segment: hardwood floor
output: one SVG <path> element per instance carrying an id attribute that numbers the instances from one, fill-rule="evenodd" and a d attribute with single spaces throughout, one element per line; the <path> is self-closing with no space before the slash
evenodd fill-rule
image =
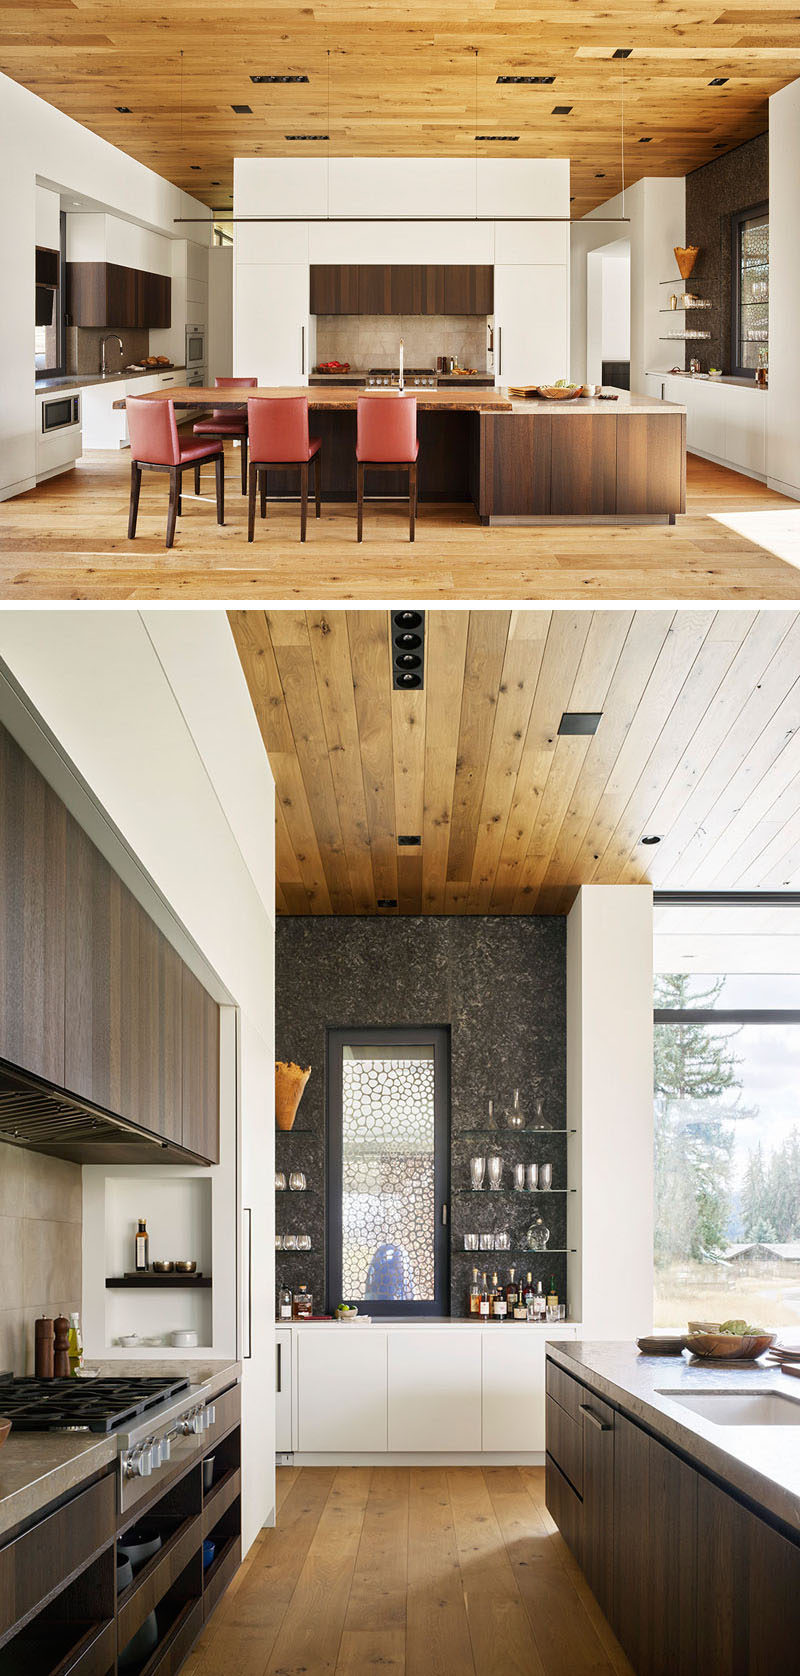
<path id="1" fill-rule="evenodd" d="M 633 1676 L 632 1670 L 545 1508 L 543 1467 L 375 1468 L 286 1468 L 278 1472 L 278 1528 L 262 1532 L 183 1670 L 185 1676 L 363 1676 L 379 1670 L 389 1676 Z"/>
<path id="2" fill-rule="evenodd" d="M 797 511 L 795 503 L 742 476 L 689 456 L 687 512 L 675 525 L 530 528 L 479 527 L 470 508 L 422 505 L 414 546 L 407 540 L 407 506 L 374 503 L 367 509 L 364 543 L 357 546 L 354 505 L 326 505 L 321 520 L 310 519 L 306 545 L 300 546 L 298 504 L 270 505 L 266 522 L 257 521 L 254 545 L 246 541 L 246 502 L 238 491 L 239 453 L 226 458 L 226 526 L 216 527 L 212 477 L 204 475 L 202 503 L 186 496 L 173 550 L 165 551 L 166 496 L 156 473 L 142 487 L 137 540 L 126 540 L 129 470 L 128 454 L 92 452 L 72 471 L 0 506 L 0 599 L 213 599 L 226 601 L 332 599 L 521 600 L 795 600 L 800 598 L 800 570 L 713 519 L 714 512 Z"/>

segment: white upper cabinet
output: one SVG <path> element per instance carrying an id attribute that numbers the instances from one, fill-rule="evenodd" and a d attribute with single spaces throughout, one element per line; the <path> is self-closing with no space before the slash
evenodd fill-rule
<path id="1" fill-rule="evenodd" d="M 236 263 L 303 263 L 309 261 L 309 225 L 303 222 L 253 222 L 234 225 L 234 250 Z"/>
<path id="2" fill-rule="evenodd" d="M 481 1334 L 470 1327 L 461 1332 L 448 1327 L 438 1331 L 429 1328 L 388 1333 L 388 1449 L 399 1452 L 472 1452 L 481 1450 Z"/>
<path id="3" fill-rule="evenodd" d="M 494 226 L 490 223 L 448 221 L 386 222 L 326 222 L 309 225 L 309 255 L 311 263 L 462 264 L 491 265 L 494 261 Z"/>
<path id="4" fill-rule="evenodd" d="M 569 159 L 517 159 L 479 158 L 477 164 L 477 196 L 476 213 L 483 217 L 514 217 L 533 220 L 542 217 L 569 217 L 570 179 Z"/>
<path id="5" fill-rule="evenodd" d="M 569 310 L 568 271 L 565 267 L 533 265 L 502 265 L 495 268 L 495 366 L 498 382 L 502 385 L 555 382 L 569 376 L 568 315 Z"/>
<path id="6" fill-rule="evenodd" d="M 569 259 L 569 228 L 564 223 L 518 222 L 497 222 L 495 226 L 495 260 L 498 265 L 547 265 L 566 266 Z"/>
<path id="7" fill-rule="evenodd" d="M 473 160 L 455 158 L 332 158 L 330 165 L 330 215 L 351 218 L 370 216 L 471 217 L 475 212 L 475 170 Z"/>
<path id="8" fill-rule="evenodd" d="M 308 264 L 241 264 L 237 270 L 234 337 L 234 373 L 243 376 L 256 376 L 260 385 L 295 385 L 307 383 L 309 367 L 309 271 Z"/>
<path id="9" fill-rule="evenodd" d="M 234 162 L 234 206 L 236 215 L 265 215 L 304 219 L 313 216 L 325 216 L 328 212 L 328 161 L 324 156 L 309 158 L 237 158 Z"/>
<path id="10" fill-rule="evenodd" d="M 303 1453 L 361 1453 L 384 1452 L 387 1448 L 387 1333 L 371 1327 L 336 1325 L 298 1333 L 298 1450 Z"/>

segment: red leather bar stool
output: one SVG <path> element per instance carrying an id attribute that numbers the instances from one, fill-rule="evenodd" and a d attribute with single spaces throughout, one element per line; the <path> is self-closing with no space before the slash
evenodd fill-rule
<path id="1" fill-rule="evenodd" d="M 357 538 L 360 543 L 363 538 L 363 510 L 365 473 L 367 469 L 407 469 L 409 477 L 409 538 L 413 543 L 415 536 L 417 489 L 417 463 L 419 448 L 417 436 L 417 405 L 415 396 L 380 395 L 359 397 L 357 403 Z"/>
<path id="2" fill-rule="evenodd" d="M 183 471 L 191 466 L 197 475 L 203 463 L 213 461 L 215 465 L 217 524 L 224 525 L 224 456 L 221 442 L 187 444 L 180 441 L 173 402 L 127 397 L 126 406 L 131 449 L 131 481 L 128 538 L 135 538 L 142 470 L 164 470 L 169 472 L 169 495 L 166 536 L 166 547 L 171 548 L 174 540 L 176 517 L 181 513 L 181 491 Z"/>
<path id="3" fill-rule="evenodd" d="M 262 518 L 266 517 L 267 479 L 269 469 L 299 468 L 301 509 L 300 539 L 305 542 L 307 521 L 309 464 L 314 462 L 316 517 L 321 516 L 321 440 L 309 436 L 309 411 L 307 396 L 250 398 L 247 405 L 250 448 L 248 523 L 248 541 L 254 541 L 256 491 L 260 485 Z"/>
<path id="4" fill-rule="evenodd" d="M 193 426 L 194 435 L 225 441 L 230 438 L 241 440 L 241 491 L 244 496 L 247 491 L 248 436 L 246 407 L 226 407 L 212 410 L 211 418 L 198 421 Z M 257 388 L 258 380 L 254 377 L 225 377 L 215 377 L 215 388 Z"/>

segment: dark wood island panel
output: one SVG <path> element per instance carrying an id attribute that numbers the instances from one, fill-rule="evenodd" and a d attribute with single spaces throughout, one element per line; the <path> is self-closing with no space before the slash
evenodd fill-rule
<path id="1" fill-rule="evenodd" d="M 656 414 L 624 410 L 590 414 L 574 407 L 567 413 L 546 413 L 540 405 L 529 412 L 485 412 L 480 417 L 481 463 L 478 509 L 483 523 L 495 518 L 583 518 L 641 516 L 670 516 L 685 510 L 685 417 L 682 413 Z"/>
<path id="2" fill-rule="evenodd" d="M 686 471 L 685 414 L 644 414 L 627 416 L 621 413 L 617 418 L 616 513 L 643 514 L 685 511 Z"/>

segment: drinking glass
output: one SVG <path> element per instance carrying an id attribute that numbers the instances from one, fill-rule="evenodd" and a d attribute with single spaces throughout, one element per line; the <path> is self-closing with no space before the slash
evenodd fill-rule
<path id="1" fill-rule="evenodd" d="M 464 1251 L 475 1251 L 479 1249 L 479 1239 L 477 1233 L 465 1233 L 463 1237 Z"/>
<path id="2" fill-rule="evenodd" d="M 287 1184 L 285 1173 L 282 1171 L 275 1171 L 275 1191 L 285 1191 Z"/>
<path id="3" fill-rule="evenodd" d="M 496 1251 L 508 1251 L 510 1248 L 510 1237 L 508 1231 L 497 1231 L 494 1237 L 494 1247 Z"/>
<path id="4" fill-rule="evenodd" d="M 286 1251 L 292 1251 L 297 1250 L 297 1235 L 292 1233 L 288 1233 L 283 1236 L 283 1249 Z"/>
<path id="5" fill-rule="evenodd" d="M 544 1163 L 539 1166 L 539 1187 L 544 1191 L 550 1190 L 552 1183 L 552 1163 Z"/>
<path id="6" fill-rule="evenodd" d="M 289 1189 L 292 1191 L 303 1191 L 306 1187 L 306 1177 L 304 1172 L 296 1170 L 292 1170 L 289 1175 Z"/>
<path id="7" fill-rule="evenodd" d="M 491 1233 L 481 1233 L 479 1237 L 479 1249 L 482 1251 L 492 1251 L 494 1248 L 494 1235 Z"/>
<path id="8" fill-rule="evenodd" d="M 470 1167 L 471 1185 L 473 1190 L 481 1190 L 483 1183 L 486 1164 L 485 1158 L 476 1156 L 470 1159 Z"/>
<path id="9" fill-rule="evenodd" d="M 538 1165 L 535 1163 L 529 1163 L 526 1172 L 527 1189 L 532 1192 L 536 1190 L 538 1186 Z"/>
<path id="10" fill-rule="evenodd" d="M 297 1235 L 297 1241 L 296 1250 L 311 1251 L 311 1236 L 307 1233 L 302 1233 Z"/>
<path id="11" fill-rule="evenodd" d="M 505 1115 L 507 1127 L 515 1131 L 523 1131 L 526 1125 L 525 1115 L 520 1105 L 519 1092 L 518 1088 L 514 1090 L 512 1106 L 507 1110 Z"/>
<path id="12" fill-rule="evenodd" d="M 490 1190 L 496 1190 L 500 1189 L 503 1164 L 501 1157 L 497 1155 L 490 1155 L 487 1160 L 487 1172 Z"/>
<path id="13" fill-rule="evenodd" d="M 519 1191 L 524 1190 L 526 1179 L 526 1171 L 524 1163 L 516 1163 L 514 1166 L 514 1184 L 515 1190 Z"/>
<path id="14" fill-rule="evenodd" d="M 275 1249 L 280 1251 L 284 1249 L 284 1242 L 283 1235 L 276 1233 L 275 1238 Z"/>

